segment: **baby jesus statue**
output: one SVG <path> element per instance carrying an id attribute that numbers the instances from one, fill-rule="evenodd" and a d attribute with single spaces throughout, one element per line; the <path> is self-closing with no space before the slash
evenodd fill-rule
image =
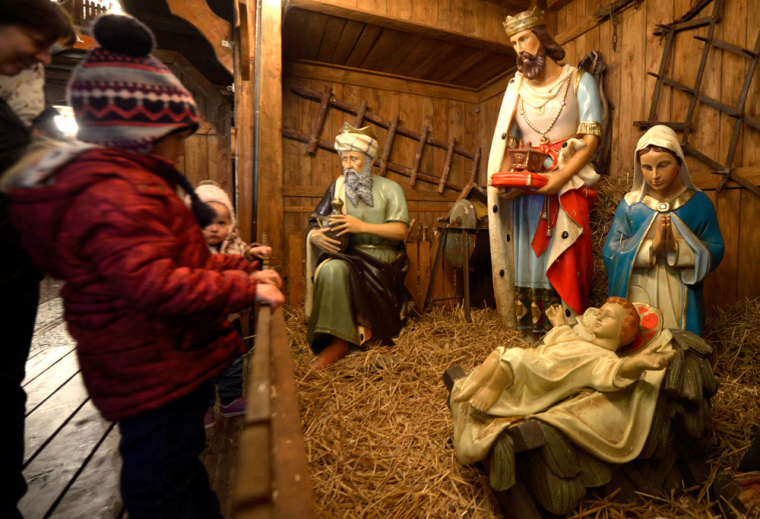
<path id="1" fill-rule="evenodd" d="M 508 417 L 524 416 L 542 411 L 585 388 L 591 388 L 603 392 L 620 391 L 637 382 L 647 370 L 663 370 L 676 353 L 672 350 L 660 351 L 650 347 L 621 358 L 615 352 L 633 340 L 639 329 L 640 319 L 636 308 L 624 298 L 610 297 L 600 309 L 588 309 L 575 327 L 566 325 L 561 307 L 557 304 L 545 311 L 554 327 L 545 337 L 543 344 L 535 348 L 498 348 L 460 384 L 455 385 L 452 397 L 453 402 L 469 401 L 471 407 L 489 415 Z"/>

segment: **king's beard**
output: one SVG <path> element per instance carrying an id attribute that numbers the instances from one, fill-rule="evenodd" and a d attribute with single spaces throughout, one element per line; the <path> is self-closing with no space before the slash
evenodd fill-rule
<path id="1" fill-rule="evenodd" d="M 525 51 L 518 53 L 516 62 L 518 71 L 522 73 L 527 79 L 531 80 L 536 78 L 543 72 L 546 59 L 546 51 L 543 45 L 540 45 L 536 55 L 533 55 Z"/>

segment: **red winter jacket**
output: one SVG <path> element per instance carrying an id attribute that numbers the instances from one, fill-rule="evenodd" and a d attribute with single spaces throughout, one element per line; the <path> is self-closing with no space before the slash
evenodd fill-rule
<path id="1" fill-rule="evenodd" d="M 95 405 L 107 419 L 117 420 L 155 409 L 196 389 L 201 383 L 220 373 L 243 347 L 226 315 L 252 305 L 257 285 L 247 276 L 256 266 L 239 256 L 210 254 L 195 218 L 175 192 L 173 165 L 154 155 L 141 155 L 108 148 L 94 148 L 55 170 L 45 183 L 33 188 L 11 191 L 11 217 L 37 267 L 66 282 L 62 292 L 69 331 L 78 343 L 77 351 L 84 381 Z"/>

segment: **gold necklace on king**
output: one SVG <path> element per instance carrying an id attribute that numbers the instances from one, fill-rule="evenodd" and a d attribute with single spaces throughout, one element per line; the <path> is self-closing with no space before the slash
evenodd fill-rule
<path id="1" fill-rule="evenodd" d="M 566 104 L 566 96 L 569 88 L 571 77 L 570 75 L 565 82 L 563 87 L 559 109 L 548 126 L 544 131 L 539 130 L 528 118 L 524 107 L 524 98 L 520 98 L 521 103 L 520 114 L 529 127 L 535 132 L 541 135 L 541 140 L 542 144 L 548 144 L 550 139 L 546 136 L 553 127 L 557 121 Z"/>

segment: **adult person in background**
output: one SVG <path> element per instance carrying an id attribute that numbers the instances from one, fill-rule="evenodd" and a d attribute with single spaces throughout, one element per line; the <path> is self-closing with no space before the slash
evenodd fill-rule
<path id="1" fill-rule="evenodd" d="M 649 129 L 638 141 L 634 156 L 634 175 L 632 188 L 618 205 L 612 225 L 603 248 L 603 257 L 609 278 L 609 296 L 625 297 L 631 301 L 651 304 L 662 312 L 665 327 L 685 330 L 700 335 L 705 313 L 702 289 L 703 279 L 720 264 L 724 253 L 724 244 L 712 201 L 693 184 L 677 135 L 670 127 L 657 125 Z"/>
<path id="2" fill-rule="evenodd" d="M 10 223 L 8 198 L 0 193 L 0 342 L 3 356 L 0 365 L 0 392 L 5 400 L 5 419 L 0 431 L 0 442 L 5 452 L 0 468 L 0 517 L 7 518 L 21 517 L 16 504 L 26 491 L 26 483 L 21 473 L 24 449 L 24 421 L 26 396 L 21 386 L 32 337 L 38 302 L 40 276 L 23 250 L 17 235 Z M 48 0 L 3 0 L 0 4 L 0 175 L 16 162 L 23 153 L 31 138 L 31 120 L 35 114 L 30 114 L 35 108 L 44 109 L 44 97 L 41 65 L 51 63 L 50 48 L 57 42 L 72 44 L 76 37 L 73 26 L 66 12 L 57 4 Z"/>
<path id="3" fill-rule="evenodd" d="M 307 340 L 316 356 L 313 366 L 323 368 L 348 354 L 352 347 L 358 347 L 372 336 L 388 346 L 393 344 L 393 338 L 401 329 L 412 298 L 403 283 L 409 266 L 404 240 L 408 231 L 409 216 L 404 192 L 400 185 L 390 179 L 372 174 L 372 164 L 377 154 L 378 144 L 372 127 L 355 128 L 345 122 L 335 141 L 335 147 L 341 159 L 344 174 L 331 184 L 309 221 L 311 229 L 307 239 L 307 284 L 306 311 L 309 316 Z M 347 248 L 342 250 L 341 239 L 347 240 Z"/>
<path id="4" fill-rule="evenodd" d="M 506 311 L 512 304 L 512 273 L 514 273 L 515 298 L 518 327 L 526 338 L 543 332 L 542 310 L 560 300 L 566 315 L 573 323 L 574 316 L 583 312 L 588 305 L 592 271 L 592 251 L 589 221 L 589 187 L 600 178 L 589 164 L 601 136 L 601 107 L 598 89 L 592 76 L 572 66 L 559 64 L 566 53 L 547 32 L 543 11 L 535 7 L 514 17 L 508 16 L 504 24 L 507 35 L 517 55 L 517 72 L 508 84 L 495 128 L 488 164 L 489 187 L 494 173 L 511 171 L 512 165 L 507 149 L 531 147 L 548 155 L 540 172 L 547 184 L 529 194 L 516 189 L 507 190 L 488 187 L 489 223 L 494 286 L 497 305 L 502 319 L 509 322 L 513 319 Z M 558 161 L 563 145 L 570 139 L 578 139 L 571 147 L 577 150 L 563 162 Z M 514 266 L 510 260 L 510 244 L 514 252 Z"/>

